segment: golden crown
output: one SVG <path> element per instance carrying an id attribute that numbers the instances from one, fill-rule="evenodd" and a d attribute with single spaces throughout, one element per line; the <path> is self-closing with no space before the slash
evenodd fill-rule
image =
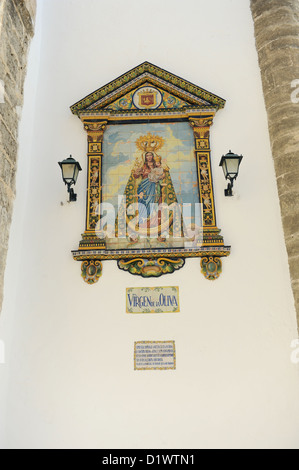
<path id="1" fill-rule="evenodd" d="M 164 144 L 164 140 L 162 137 L 148 133 L 146 134 L 148 135 L 139 137 L 135 142 L 138 149 L 144 152 L 151 152 L 149 151 L 155 152 L 161 148 Z"/>

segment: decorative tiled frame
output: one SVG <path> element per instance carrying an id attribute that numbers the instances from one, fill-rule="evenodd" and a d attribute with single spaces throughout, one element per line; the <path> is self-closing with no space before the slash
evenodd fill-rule
<path id="1" fill-rule="evenodd" d="M 230 246 L 225 246 L 219 229 L 216 224 L 216 218 L 211 168 L 210 129 L 217 110 L 224 107 L 225 100 L 183 79 L 147 62 L 144 62 L 71 106 L 71 111 L 81 119 L 87 132 L 88 148 L 88 170 L 86 226 L 77 250 L 72 251 L 75 260 L 82 262 L 82 277 L 89 284 L 96 282 L 102 273 L 102 260 L 117 260 L 120 269 L 145 277 L 158 276 L 172 272 L 184 266 L 186 257 L 201 257 L 201 271 L 208 280 L 216 280 L 221 272 L 221 258 L 230 255 Z M 199 195 L 203 210 L 202 242 L 197 246 L 190 248 L 180 248 L 108 250 L 104 240 L 99 238 L 95 231 L 98 220 L 98 208 L 101 203 L 102 183 L 102 161 L 104 157 L 102 145 L 106 126 L 115 123 L 122 124 L 151 122 L 184 121 L 189 123 L 193 130 L 194 138 L 194 152 L 197 166 Z M 109 105 L 129 92 L 144 85 L 161 88 L 188 103 L 185 107 L 170 109 L 143 109 L 117 110 L 109 109 Z"/>

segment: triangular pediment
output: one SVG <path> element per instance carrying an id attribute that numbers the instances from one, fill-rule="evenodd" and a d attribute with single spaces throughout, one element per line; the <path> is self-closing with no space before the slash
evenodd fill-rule
<path id="1" fill-rule="evenodd" d="M 104 107 L 104 109 L 115 111 L 118 111 L 134 109 L 157 109 L 161 108 L 168 109 L 175 109 L 184 108 L 191 105 L 191 103 L 160 87 L 154 85 L 152 80 L 147 82 L 127 93 L 123 96 Z M 97 110 L 97 107 L 93 108 Z"/>
<path id="2" fill-rule="evenodd" d="M 70 110 L 79 116 L 84 113 L 109 112 L 122 112 L 139 111 L 176 110 L 192 108 L 202 109 L 213 108 L 215 111 L 225 106 L 225 100 L 183 79 L 148 62 L 144 62 L 106 85 L 98 89 L 73 105 Z"/>

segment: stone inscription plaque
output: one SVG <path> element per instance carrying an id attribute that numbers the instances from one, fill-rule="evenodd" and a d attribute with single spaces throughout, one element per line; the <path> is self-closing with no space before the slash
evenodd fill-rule
<path id="1" fill-rule="evenodd" d="M 138 341 L 134 343 L 134 370 L 157 370 L 176 369 L 175 341 Z"/>

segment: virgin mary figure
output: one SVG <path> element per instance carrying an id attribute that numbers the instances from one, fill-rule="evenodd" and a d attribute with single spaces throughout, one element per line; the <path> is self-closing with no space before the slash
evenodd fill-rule
<path id="1" fill-rule="evenodd" d="M 168 229 L 171 234 L 173 218 L 173 214 L 170 210 L 166 218 L 161 216 L 161 204 L 169 206 L 177 201 L 168 166 L 162 162 L 161 158 L 156 152 L 163 146 L 164 142 L 163 138 L 149 133 L 145 136 L 141 136 L 136 142 L 136 146 L 143 152 L 136 159 L 125 189 L 126 202 L 127 234 L 131 239 L 138 236 L 136 235 L 157 237 L 159 241 L 164 241 L 163 236 L 163 232 Z M 138 229 L 136 232 L 136 209 L 138 209 Z M 134 209 L 132 215 L 130 212 L 130 206 Z"/>

